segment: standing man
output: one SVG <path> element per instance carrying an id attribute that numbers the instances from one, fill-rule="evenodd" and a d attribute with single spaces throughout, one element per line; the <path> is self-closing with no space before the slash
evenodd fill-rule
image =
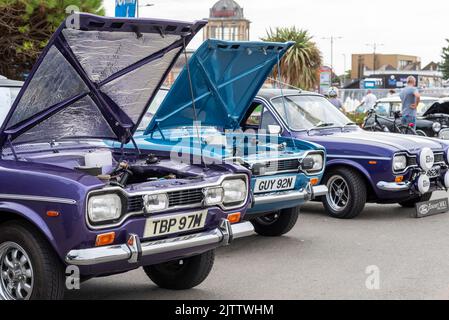
<path id="1" fill-rule="evenodd" d="M 372 90 L 368 90 L 367 93 L 367 95 L 363 98 L 362 102 L 359 106 L 359 107 L 363 106 L 364 107 L 364 111 L 367 111 L 373 109 L 376 103 L 377 99 L 377 97 L 373 94 Z"/>
<path id="2" fill-rule="evenodd" d="M 412 123 L 415 128 L 416 124 L 416 119 L 417 107 L 420 102 L 420 95 L 416 86 L 416 78 L 410 75 L 407 79 L 407 86 L 401 91 L 400 96 L 402 103 L 402 116 L 401 123 L 407 126 Z"/>

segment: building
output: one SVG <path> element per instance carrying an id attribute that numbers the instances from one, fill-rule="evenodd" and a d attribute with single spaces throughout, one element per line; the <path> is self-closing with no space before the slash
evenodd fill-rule
<path id="1" fill-rule="evenodd" d="M 408 76 L 414 76 L 417 80 L 418 87 L 428 88 L 441 87 L 443 84 L 443 75 L 438 69 L 438 65 L 433 62 L 422 68 L 421 65 L 421 59 L 417 56 L 397 54 L 352 54 L 352 61 L 351 77 L 352 81 L 347 87 L 348 88 L 381 89 L 379 88 L 391 89 L 395 89 L 404 87 Z"/>
<path id="2" fill-rule="evenodd" d="M 218 0 L 210 10 L 210 14 L 208 19 L 208 23 L 204 29 L 203 34 L 203 38 L 204 40 L 212 38 L 216 39 L 234 41 L 249 41 L 250 21 L 244 18 L 243 9 L 238 3 L 233 0 Z"/>
<path id="3" fill-rule="evenodd" d="M 204 29 L 203 34 L 204 40 L 212 38 L 223 40 L 238 41 L 249 41 L 249 33 L 250 21 L 244 18 L 243 9 L 239 4 L 232 0 L 221 0 L 216 2 L 210 10 L 210 15 L 208 19 L 208 23 Z M 185 65 L 185 56 L 182 54 L 177 61 L 165 80 L 165 86 L 171 86 Z M 188 60 L 192 55 L 194 50 L 187 49 Z"/>
<path id="4" fill-rule="evenodd" d="M 419 57 L 409 55 L 395 54 L 372 54 L 353 54 L 352 58 L 351 79 L 360 79 L 364 77 L 364 73 L 367 69 L 369 71 L 385 69 L 400 70 L 400 71 L 410 69 L 421 70 L 421 61 Z"/>

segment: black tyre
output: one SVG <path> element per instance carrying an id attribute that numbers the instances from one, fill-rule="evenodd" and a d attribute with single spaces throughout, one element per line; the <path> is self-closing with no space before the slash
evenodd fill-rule
<path id="1" fill-rule="evenodd" d="M 416 130 L 416 135 L 421 136 L 427 137 L 426 136 L 428 135 L 422 130 Z"/>
<path id="2" fill-rule="evenodd" d="M 0 225 L 0 298 L 11 300 L 58 300 L 63 298 L 65 287 L 65 282 L 64 267 L 55 253 L 53 249 L 35 228 L 24 222 L 20 221 L 11 221 Z"/>
<path id="3" fill-rule="evenodd" d="M 428 201 L 431 199 L 432 195 L 431 191 L 430 193 L 427 193 L 419 197 L 418 197 L 405 201 L 399 203 L 402 207 L 407 208 L 414 208 L 416 203 Z"/>
<path id="4" fill-rule="evenodd" d="M 289 232 L 295 225 L 298 219 L 300 211 L 300 207 L 291 208 L 280 210 L 279 212 L 271 213 L 261 217 L 259 217 L 251 221 L 255 229 L 255 232 L 263 236 L 272 237 L 276 237 L 281 236 Z"/>
<path id="5" fill-rule="evenodd" d="M 351 219 L 356 217 L 363 211 L 367 197 L 367 187 L 363 178 L 360 173 L 350 168 L 341 167 L 333 169 L 326 173 L 323 181 L 327 186 L 329 190 L 328 194 L 321 198 L 325 209 L 329 216 L 341 219 Z"/>
<path id="6" fill-rule="evenodd" d="M 190 289 L 202 283 L 208 276 L 213 266 L 215 257 L 215 251 L 212 250 L 199 255 L 187 258 L 155 265 L 142 267 L 147 275 L 155 284 L 164 289 L 179 290 L 183 290 Z"/>

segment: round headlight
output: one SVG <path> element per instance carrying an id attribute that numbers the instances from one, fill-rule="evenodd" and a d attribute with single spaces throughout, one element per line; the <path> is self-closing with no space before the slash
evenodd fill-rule
<path id="1" fill-rule="evenodd" d="M 434 155 L 433 151 L 429 148 L 423 148 L 420 153 L 419 158 L 419 164 L 422 169 L 426 171 L 427 171 L 431 170 L 434 164 Z"/>
<path id="2" fill-rule="evenodd" d="M 245 180 L 241 179 L 231 179 L 223 181 L 222 186 L 224 194 L 223 195 L 223 202 L 225 205 L 228 204 L 239 203 L 244 202 L 247 196 L 247 184 Z"/>
<path id="3" fill-rule="evenodd" d="M 306 160 L 302 162 L 307 163 L 309 163 L 313 164 L 310 168 L 306 168 L 306 171 L 309 172 L 318 172 L 322 170 L 324 166 L 324 158 L 322 154 L 310 154 L 303 160 Z"/>
<path id="4" fill-rule="evenodd" d="M 439 122 L 435 122 L 432 124 L 432 128 L 434 132 L 438 133 L 441 129 L 442 127 L 440 123 Z"/>
<path id="5" fill-rule="evenodd" d="M 99 195 L 95 195 L 90 197 L 88 201 L 88 215 L 91 222 L 96 223 L 107 221 L 111 221 L 120 218 L 122 211 L 122 202 L 120 196 L 116 194 L 103 194 Z"/>
<path id="6" fill-rule="evenodd" d="M 396 155 L 393 159 L 393 167 L 394 171 L 401 171 L 407 168 L 407 157 L 404 155 Z"/>

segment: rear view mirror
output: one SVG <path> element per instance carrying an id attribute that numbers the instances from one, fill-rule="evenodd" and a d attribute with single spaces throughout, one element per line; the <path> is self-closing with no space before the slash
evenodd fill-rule
<path id="1" fill-rule="evenodd" d="M 281 132 L 281 127 L 278 125 L 268 125 L 268 133 L 272 135 L 279 135 Z"/>

